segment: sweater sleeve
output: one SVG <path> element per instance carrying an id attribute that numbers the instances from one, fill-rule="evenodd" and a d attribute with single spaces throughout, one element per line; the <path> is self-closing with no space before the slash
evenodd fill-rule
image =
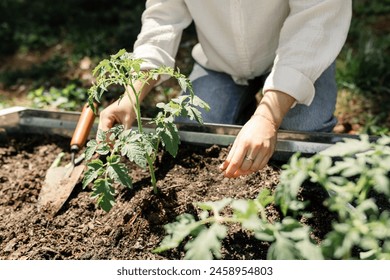
<path id="1" fill-rule="evenodd" d="M 314 83 L 318 77 L 323 73 L 336 58 L 345 42 L 349 29 L 352 11 L 352 4 L 351 0 L 289 0 L 290 12 L 284 23 L 280 33 L 279 42 L 273 67 L 269 76 L 267 78 L 263 90 L 265 92 L 269 90 L 278 90 L 287 93 L 296 99 L 298 103 L 310 105 L 314 97 L 315 92 Z"/>
<path id="2" fill-rule="evenodd" d="M 144 70 L 156 68 L 163 66 L 175 67 L 175 57 L 177 53 L 183 30 L 191 24 L 192 19 L 183 0 L 146 0 L 146 8 L 142 16 L 142 27 L 135 43 L 133 53 L 135 57 L 143 59 L 144 63 L 140 66 Z M 166 79 L 168 77 L 161 77 L 160 82 Z"/>

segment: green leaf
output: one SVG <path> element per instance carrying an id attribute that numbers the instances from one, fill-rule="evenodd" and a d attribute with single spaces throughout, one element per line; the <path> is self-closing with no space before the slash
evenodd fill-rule
<path id="1" fill-rule="evenodd" d="M 320 246 L 317 245 L 310 241 L 308 233 L 305 238 L 301 241 L 297 242 L 295 246 L 302 256 L 303 259 L 308 260 L 323 260 L 324 258 Z"/>
<path id="2" fill-rule="evenodd" d="M 149 155 L 149 156 L 153 154 L 157 151 L 158 147 L 157 148 L 158 143 L 156 135 L 152 133 L 148 134 L 146 134 L 142 135 L 141 140 L 144 149 L 147 155 Z"/>
<path id="3" fill-rule="evenodd" d="M 214 212 L 214 216 L 215 215 L 225 208 L 227 206 L 232 202 L 232 199 L 230 198 L 224 198 L 218 201 L 200 202 L 196 204 L 200 209 L 205 210 L 209 210 Z"/>
<path id="4" fill-rule="evenodd" d="M 368 142 L 368 137 L 363 135 L 360 139 L 350 139 L 346 138 L 345 137 L 344 142 L 339 142 L 324 150 L 319 153 L 322 155 L 324 155 L 332 157 L 338 157 L 353 156 L 357 154 L 357 153 L 364 152 L 370 149 L 371 149 L 371 145 L 369 141 Z"/>
<path id="5" fill-rule="evenodd" d="M 291 240 L 282 236 L 279 236 L 271 245 L 268 250 L 267 255 L 267 259 L 272 260 L 294 260 L 298 259 L 299 255 L 300 255 L 294 245 L 294 242 Z"/>
<path id="6" fill-rule="evenodd" d="M 199 110 L 194 107 L 188 106 L 188 105 L 183 108 L 183 110 L 186 112 L 182 115 L 184 115 L 188 116 L 189 119 L 194 120 L 201 124 L 203 124 L 203 119 Z"/>
<path id="7" fill-rule="evenodd" d="M 85 152 L 86 158 L 86 160 L 90 160 L 92 158 L 96 151 L 98 144 L 96 140 L 94 139 L 92 139 L 87 143 Z"/>
<path id="8" fill-rule="evenodd" d="M 254 235 L 256 239 L 261 240 L 267 242 L 274 242 L 275 240 L 275 238 L 274 233 L 272 229 L 268 227 L 265 228 L 260 230 L 256 230 L 254 231 Z M 266 224 L 265 226 L 267 226 Z"/>
<path id="9" fill-rule="evenodd" d="M 191 214 L 186 214 L 186 213 L 177 217 L 175 222 L 165 225 L 164 228 L 166 231 L 167 235 L 161 242 L 159 247 L 153 250 L 153 252 L 158 253 L 174 248 L 180 245 L 183 240 L 193 232 L 202 229 L 203 225 L 201 223 L 197 223 L 194 218 Z"/>
<path id="10" fill-rule="evenodd" d="M 142 168 L 146 168 L 147 166 L 147 161 L 145 155 L 145 151 L 141 142 L 137 141 L 132 141 L 126 143 L 122 146 L 121 151 L 122 156 L 127 156 L 130 161 L 134 162 L 139 166 Z"/>
<path id="11" fill-rule="evenodd" d="M 258 202 L 259 203 L 264 207 L 266 207 L 273 202 L 274 202 L 274 196 L 272 195 L 270 190 L 263 188 L 259 193 L 258 197 L 256 198 Z"/>
<path id="12" fill-rule="evenodd" d="M 97 141 L 98 143 L 105 142 L 106 140 L 106 134 L 107 136 L 106 132 L 103 132 L 105 131 L 99 129 L 97 132 Z"/>
<path id="13" fill-rule="evenodd" d="M 275 204 L 281 208 L 283 215 L 286 215 L 288 210 L 296 211 L 304 208 L 304 202 L 298 201 L 297 196 L 300 188 L 303 183 L 308 177 L 308 167 L 309 163 L 306 159 L 302 158 L 298 159 L 298 154 L 292 156 L 292 158 L 289 165 L 285 165 L 280 175 L 280 182 L 275 192 Z"/>
<path id="14" fill-rule="evenodd" d="M 120 49 L 116 54 L 112 55 L 111 56 L 111 60 L 115 60 L 122 56 L 126 53 L 126 50 L 124 49 Z"/>
<path id="15" fill-rule="evenodd" d="M 114 204 L 115 199 L 114 197 L 115 191 L 110 180 L 111 179 L 104 179 L 100 178 L 100 179 L 95 180 L 94 185 L 92 196 L 92 197 L 97 198 L 97 202 L 98 204 L 104 211 L 109 212 L 112 207 Z"/>
<path id="16" fill-rule="evenodd" d="M 194 240 L 188 242 L 185 246 L 186 254 L 184 259 L 197 260 L 212 260 L 214 255 L 217 258 L 221 258 L 221 240 L 227 236 L 227 230 L 226 226 L 216 223 L 215 223 L 208 228 L 204 228 L 198 235 Z"/>
<path id="17" fill-rule="evenodd" d="M 99 143 L 96 147 L 96 148 L 95 152 L 99 154 L 100 155 L 107 155 L 109 154 L 111 150 L 110 146 L 106 143 L 104 142 Z"/>
<path id="18" fill-rule="evenodd" d="M 183 92 L 186 92 L 187 91 L 187 87 L 189 82 L 188 81 L 185 77 L 181 77 L 177 79 L 178 82 Z"/>
<path id="19" fill-rule="evenodd" d="M 173 123 L 164 123 L 164 125 L 160 125 L 156 130 L 158 134 L 161 138 L 162 139 L 162 143 L 166 150 L 174 157 L 177 155 L 179 143 L 180 143 L 180 140 L 177 128 L 175 124 Z"/>
<path id="20" fill-rule="evenodd" d="M 204 109 L 209 112 L 210 108 L 209 104 L 204 101 L 200 98 L 198 96 L 194 95 L 191 100 L 191 104 L 194 106 Z"/>
<path id="21" fill-rule="evenodd" d="M 383 170 L 378 170 L 378 172 L 375 172 L 373 176 L 374 182 L 374 188 L 377 192 L 385 194 L 388 197 L 390 197 L 390 181 L 389 177 L 381 172 Z"/>
<path id="22" fill-rule="evenodd" d="M 241 199 L 239 200 L 234 200 L 231 205 L 232 208 L 234 213 L 233 217 L 239 221 L 241 221 L 243 228 L 254 231 L 255 230 L 260 230 L 264 228 L 261 220 L 258 215 L 259 210 L 254 200 L 247 200 Z"/>
<path id="23" fill-rule="evenodd" d="M 107 173 L 111 179 L 112 179 L 116 182 L 120 183 L 123 186 L 130 188 L 132 187 L 132 180 L 128 173 L 128 171 L 125 164 L 121 163 L 114 163 L 109 165 L 107 169 Z"/>
<path id="24" fill-rule="evenodd" d="M 83 188 L 84 188 L 90 183 L 100 176 L 101 174 L 104 170 L 103 169 L 104 165 L 102 161 L 98 159 L 94 160 L 93 160 L 87 164 L 87 171 L 85 172 L 82 184 Z"/>

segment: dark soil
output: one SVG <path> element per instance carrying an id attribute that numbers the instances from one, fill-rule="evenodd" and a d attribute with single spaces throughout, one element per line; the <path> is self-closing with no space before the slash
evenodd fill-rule
<path id="1" fill-rule="evenodd" d="M 157 166 L 159 194 L 155 195 L 151 189 L 149 173 L 136 167 L 132 168 L 133 190 L 117 188 L 116 203 L 110 212 L 106 213 L 96 206 L 95 202 L 91 197 L 91 189 L 83 189 L 79 182 L 70 197 L 57 215 L 53 217 L 46 212 L 38 209 L 37 201 L 47 170 L 56 156 L 63 151 L 67 152 L 69 147 L 69 139 L 58 136 L 15 135 L 0 142 L 0 259 L 126 259 L 130 260 L 173 259 L 183 259 L 184 249 L 180 248 L 157 255 L 151 251 L 158 246 L 165 234 L 163 226 L 168 223 L 173 222 L 176 216 L 184 212 L 197 214 L 198 209 L 194 206 L 194 202 L 219 200 L 225 197 L 240 198 L 255 198 L 263 187 L 274 191 L 278 183 L 281 163 L 272 162 L 259 173 L 236 179 L 225 179 L 217 168 L 227 154 L 229 148 L 214 146 L 209 147 L 193 146 L 185 143 L 181 144 L 180 151 L 175 159 L 168 155 L 161 153 Z M 228 237 L 223 242 L 223 259 L 265 259 L 269 244 L 260 241 L 238 227 L 231 227 Z M 321 205 L 322 195 L 314 187 L 312 191 L 301 194 L 312 201 L 313 218 L 309 221 L 303 221 L 313 226 L 313 236 L 320 240 L 329 229 L 331 218 Z M 272 205 L 267 208 L 269 222 L 281 218 L 278 210 Z M 68 153 L 64 163 L 70 160 Z"/>

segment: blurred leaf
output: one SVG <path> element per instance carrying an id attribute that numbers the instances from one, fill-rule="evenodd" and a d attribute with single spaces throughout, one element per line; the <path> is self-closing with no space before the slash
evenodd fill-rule
<path id="1" fill-rule="evenodd" d="M 217 258 L 221 258 L 221 240 L 226 237 L 227 233 L 226 226 L 216 223 L 207 228 L 204 228 L 198 235 L 196 238 L 190 241 L 185 245 L 186 253 L 185 259 L 198 260 L 212 260 L 214 255 Z"/>

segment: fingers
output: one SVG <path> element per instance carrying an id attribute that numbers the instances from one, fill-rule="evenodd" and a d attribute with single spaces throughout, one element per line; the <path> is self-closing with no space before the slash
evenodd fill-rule
<path id="1" fill-rule="evenodd" d="M 99 118 L 98 130 L 107 131 L 113 127 L 117 122 L 115 115 L 112 115 L 108 113 L 105 112 L 108 112 L 104 110 L 100 113 Z"/>
<path id="2" fill-rule="evenodd" d="M 272 154 L 271 149 L 263 147 L 261 150 L 266 152 L 258 152 L 259 148 L 256 148 L 251 151 L 248 149 L 243 150 L 237 149 L 229 153 L 229 157 L 221 164 L 220 168 L 223 172 L 224 176 L 231 178 L 236 178 L 240 176 L 247 175 L 262 169 L 266 166 Z"/>
<path id="3" fill-rule="evenodd" d="M 125 129 L 130 129 L 135 118 L 135 114 L 132 108 L 133 108 L 131 104 L 126 97 L 122 99 L 114 102 L 107 107 L 103 110 L 101 112 L 99 116 L 99 121 L 98 128 L 104 131 L 108 131 L 110 129 L 116 124 L 122 124 Z"/>
<path id="4" fill-rule="evenodd" d="M 273 154 L 276 143 L 276 131 L 271 124 L 260 122 L 257 120 L 250 120 L 243 127 L 237 136 L 229 153 L 225 161 L 220 165 L 220 169 L 227 178 L 235 178 L 239 176 L 250 174 L 264 168 Z"/>
<path id="5" fill-rule="evenodd" d="M 257 155 L 254 161 L 248 160 L 244 160 L 244 162 L 239 169 L 235 171 L 233 175 L 227 174 L 224 176 L 229 176 L 232 178 L 236 178 L 240 176 L 248 175 L 259 170 L 263 169 L 267 164 L 271 156 L 265 156 Z"/>

